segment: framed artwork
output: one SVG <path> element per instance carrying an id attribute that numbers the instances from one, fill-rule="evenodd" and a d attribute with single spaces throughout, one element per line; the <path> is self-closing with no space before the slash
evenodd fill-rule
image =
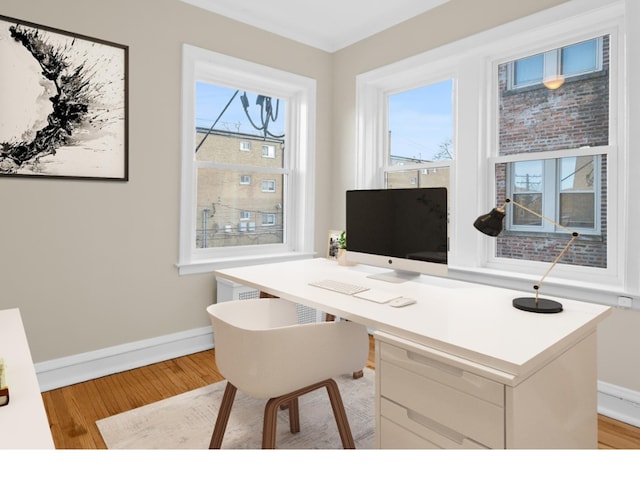
<path id="1" fill-rule="evenodd" d="M 110 42 L 67 32 L 0 15 L 0 176 L 7 177 L 98 179 L 128 181 L 128 47 Z"/>
<path id="2" fill-rule="evenodd" d="M 328 234 L 327 247 L 327 258 L 333 260 L 338 260 L 339 240 L 341 234 L 341 230 L 329 230 Z"/>

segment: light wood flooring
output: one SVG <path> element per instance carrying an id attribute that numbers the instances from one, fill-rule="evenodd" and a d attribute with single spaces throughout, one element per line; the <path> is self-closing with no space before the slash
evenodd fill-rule
<path id="1" fill-rule="evenodd" d="M 223 379 L 216 367 L 214 349 L 170 360 L 43 393 L 44 404 L 48 415 L 55 446 L 59 449 L 102 449 L 106 447 L 95 424 L 97 420 L 213 383 Z M 598 417 L 598 441 L 600 449 L 640 449 L 640 429 L 603 416 Z M 367 366 L 373 368 L 375 355 L 372 338 L 370 340 L 370 354 Z"/>

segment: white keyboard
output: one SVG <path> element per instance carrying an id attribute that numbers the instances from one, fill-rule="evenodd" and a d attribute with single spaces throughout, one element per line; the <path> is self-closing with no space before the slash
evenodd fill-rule
<path id="1" fill-rule="evenodd" d="M 326 279 L 309 283 L 309 285 L 321 288 L 348 295 L 352 295 L 369 290 L 369 288 L 362 286 L 353 284 L 345 283 L 333 280 Z"/>

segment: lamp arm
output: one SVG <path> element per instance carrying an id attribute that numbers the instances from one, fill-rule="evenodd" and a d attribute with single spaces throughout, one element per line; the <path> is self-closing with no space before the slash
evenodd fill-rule
<path id="1" fill-rule="evenodd" d="M 549 218 L 544 216 L 509 198 L 507 198 L 503 207 L 503 210 L 507 203 L 511 203 L 516 206 L 539 218 L 543 219 L 560 228 L 572 234 L 572 237 L 539 280 L 534 286 L 535 294 L 535 303 L 538 304 L 538 298 L 540 286 L 546 277 L 568 250 L 571 245 L 577 238 L 579 234 L 565 226 L 560 224 Z"/>
<path id="2" fill-rule="evenodd" d="M 576 234 L 577 233 L 565 226 L 560 224 L 549 218 L 539 213 L 534 211 L 523 205 L 515 201 L 508 197 L 505 201 L 505 207 L 507 203 L 511 203 L 515 205 L 533 215 L 537 217 L 545 220 L 557 227 L 563 229 L 568 232 L 572 234 Z"/>
<path id="3" fill-rule="evenodd" d="M 576 240 L 578 236 L 578 232 L 572 232 L 572 237 L 559 254 L 543 275 L 539 280 L 534 286 L 535 294 L 535 302 L 537 306 L 538 300 L 539 290 L 542 283 L 546 277 L 568 250 L 572 243 Z"/>

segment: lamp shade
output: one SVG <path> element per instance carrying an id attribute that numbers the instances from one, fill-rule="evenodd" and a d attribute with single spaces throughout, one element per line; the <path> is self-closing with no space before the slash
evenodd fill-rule
<path id="1" fill-rule="evenodd" d="M 478 217 L 473 224 L 476 229 L 488 236 L 497 237 L 503 229 L 503 220 L 505 216 L 505 212 L 504 209 L 498 208 L 494 208 L 487 214 L 485 214 Z"/>

